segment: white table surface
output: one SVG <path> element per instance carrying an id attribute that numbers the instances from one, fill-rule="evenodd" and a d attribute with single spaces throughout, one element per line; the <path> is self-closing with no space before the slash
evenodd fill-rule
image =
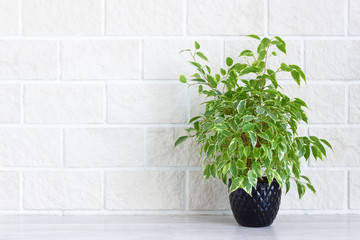
<path id="1" fill-rule="evenodd" d="M 349 239 L 360 240 L 360 215 L 295 215 L 291 216 L 279 215 L 272 226 L 264 228 L 250 228 L 238 226 L 232 216 L 0 216 L 0 239 L 49 240 L 56 239 L 77 240 L 90 239 L 88 240 L 100 239 L 104 240 L 143 239 L 149 240 L 170 239 L 182 240 L 187 239 L 195 240 L 200 239 L 223 239 L 227 240 L 234 239 L 242 240 L 253 239 L 265 240 L 269 239 L 276 240 L 302 240 L 313 239 L 320 240 L 324 239 L 345 240 Z"/>

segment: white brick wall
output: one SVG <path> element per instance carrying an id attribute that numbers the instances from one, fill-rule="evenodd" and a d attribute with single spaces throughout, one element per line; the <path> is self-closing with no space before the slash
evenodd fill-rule
<path id="1" fill-rule="evenodd" d="M 299 90 L 285 74 L 278 76 L 288 94 L 304 98 L 309 106 L 309 126 L 300 126 L 302 134 L 318 135 L 330 139 L 336 152 L 329 151 L 328 161 L 305 164 L 304 171 L 311 177 L 318 192 L 316 197 L 309 193 L 299 202 L 295 190 L 282 199 L 281 213 L 360 213 L 359 197 L 360 155 L 360 1 L 354 0 L 80 0 L 0 0 L 0 191 L 3 196 L 0 200 L 0 214 L 195 214 L 230 214 L 226 187 L 215 181 L 205 182 L 201 175 L 201 162 L 195 142 L 188 141 L 177 149 L 173 149 L 173 141 L 184 132 L 185 122 L 203 110 L 196 89 L 189 89 L 177 82 L 179 73 L 190 74 L 193 70 L 186 62 L 187 56 L 178 54 L 179 50 L 193 47 L 193 41 L 197 39 L 215 70 L 224 64 L 225 56 L 236 57 L 243 48 L 254 48 L 254 42 L 240 35 L 255 33 L 264 36 L 282 35 L 288 44 L 288 55 L 280 59 L 303 67 L 308 77 L 308 84 Z M 276 65 L 279 59 L 270 63 Z"/>

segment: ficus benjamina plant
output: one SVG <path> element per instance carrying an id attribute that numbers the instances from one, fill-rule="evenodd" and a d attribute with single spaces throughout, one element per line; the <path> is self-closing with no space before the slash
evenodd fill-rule
<path id="1" fill-rule="evenodd" d="M 175 146 L 192 137 L 196 138 L 197 144 L 201 147 L 200 154 L 203 159 L 203 174 L 206 180 L 210 177 L 221 179 L 225 185 L 231 176 L 231 183 L 229 193 L 242 187 L 251 196 L 252 188 L 256 188 L 258 181 L 266 177 L 269 183 L 276 180 L 281 188 L 286 186 L 286 194 L 290 188 L 290 181 L 295 181 L 299 198 L 303 196 L 307 186 L 313 193 L 317 193 L 309 178 L 301 174 L 301 159 L 308 161 L 311 155 L 317 160 L 326 157 L 326 146 L 332 149 L 330 143 L 324 139 L 320 139 L 315 136 L 299 136 L 297 132 L 300 121 L 307 123 L 308 119 L 304 109 L 308 107 L 303 100 L 286 96 L 281 89 L 276 77 L 279 72 L 287 72 L 296 83 L 300 86 L 301 81 L 307 82 L 303 71 L 299 66 L 282 63 L 277 69 L 271 70 L 267 64 L 270 57 L 276 57 L 278 53 L 286 54 L 286 43 L 279 37 L 270 38 L 253 35 L 248 36 L 259 41 L 256 52 L 245 50 L 239 54 L 239 61 L 235 62 L 230 56 L 226 58 L 226 68 L 220 68 L 220 73 L 212 73 L 211 68 L 205 63 L 209 60 L 200 49 L 200 44 L 196 41 L 194 50 L 187 49 L 180 51 L 189 53 L 192 59 L 189 63 L 195 67 L 197 72 L 187 78 L 184 74 L 179 77 L 180 82 L 192 86 L 198 86 L 198 93 L 206 97 L 204 113 L 191 119 L 187 129 L 188 135 L 180 137 L 175 141 Z"/>

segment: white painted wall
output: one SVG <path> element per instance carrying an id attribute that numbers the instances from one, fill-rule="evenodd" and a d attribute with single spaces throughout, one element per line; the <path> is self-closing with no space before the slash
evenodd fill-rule
<path id="1" fill-rule="evenodd" d="M 178 53 L 181 49 L 193 47 L 193 41 L 197 40 L 215 68 L 223 66 L 225 56 L 237 56 L 242 49 L 254 46 L 254 42 L 242 36 L 251 33 L 269 36 L 280 35 L 288 42 L 288 57 L 281 59 L 302 66 L 308 77 L 308 84 L 299 90 L 286 75 L 278 76 L 290 95 L 303 97 L 310 107 L 310 125 L 301 127 L 302 134 L 316 134 L 329 139 L 335 148 L 335 153 L 329 153 L 329 160 L 323 163 L 312 162 L 302 168 L 313 180 L 318 192 L 316 197 L 308 192 L 302 201 L 297 200 L 296 190 L 283 197 L 281 213 L 360 213 L 360 0 L 42 0 L 0 0 L 0 214 L 135 214 L 139 213 L 158 214 L 229 213 L 226 187 L 215 181 L 204 182 L 201 173 L 201 161 L 193 142 L 187 142 L 176 150 L 172 148 L 174 140 L 184 132 L 185 123 L 201 109 L 196 91 L 180 84 L 177 79 L 180 73 L 190 74 L 192 69 Z"/>

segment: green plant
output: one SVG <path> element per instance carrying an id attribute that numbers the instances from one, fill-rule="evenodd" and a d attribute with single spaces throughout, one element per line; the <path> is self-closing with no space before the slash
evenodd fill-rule
<path id="1" fill-rule="evenodd" d="M 198 60 L 200 58 L 202 62 L 208 62 L 207 57 L 201 52 L 199 43 L 195 41 L 195 50 L 186 49 L 180 52 L 188 52 L 193 60 L 188 62 L 197 69 L 197 73 L 193 74 L 188 81 L 184 74 L 179 77 L 180 82 L 185 83 L 189 86 L 198 85 L 198 92 L 209 99 L 203 103 L 206 107 L 204 114 L 192 118 L 189 122 L 188 135 L 180 137 L 175 143 L 175 147 L 189 137 L 195 137 L 201 148 L 200 154 L 203 159 L 203 174 L 207 180 L 210 176 L 221 179 L 227 185 L 227 179 L 231 175 L 232 182 L 229 193 L 241 187 L 251 196 L 252 187 L 256 187 L 258 178 L 267 177 L 269 184 L 276 179 L 280 187 L 286 186 L 286 194 L 290 188 L 290 180 L 294 180 L 296 184 L 299 198 L 304 195 L 306 185 L 311 191 L 316 192 L 309 178 L 301 174 L 300 164 L 303 156 L 307 162 L 312 154 L 315 159 L 323 159 L 326 154 L 325 145 L 332 149 L 328 141 L 312 136 L 297 136 L 298 123 L 303 121 L 307 124 L 308 119 L 304 109 L 308 107 L 305 102 L 298 98 L 291 99 L 280 91 L 276 76 L 280 72 L 288 72 L 299 86 L 302 79 L 306 83 L 305 75 L 299 66 L 282 63 L 276 71 L 268 68 L 267 64 L 270 57 L 277 57 L 277 49 L 286 55 L 286 44 L 279 36 L 272 39 L 252 35 L 248 36 L 260 41 L 255 54 L 250 50 L 243 50 L 239 56 L 242 61 L 235 62 L 230 57 L 226 58 L 227 69 L 220 68 L 220 74 L 213 74 L 209 66 L 201 64 Z"/>

